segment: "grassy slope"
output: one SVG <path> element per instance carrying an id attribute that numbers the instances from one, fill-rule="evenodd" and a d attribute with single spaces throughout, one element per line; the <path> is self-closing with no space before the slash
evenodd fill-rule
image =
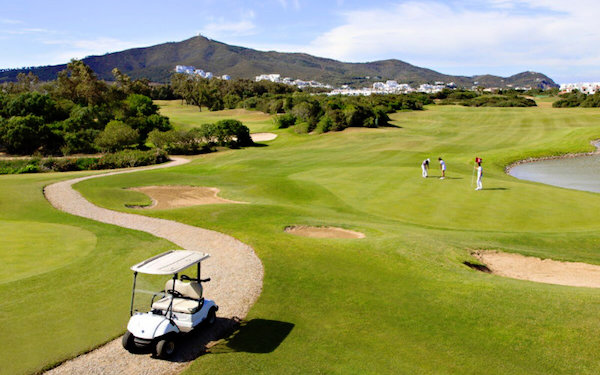
<path id="1" fill-rule="evenodd" d="M 599 373 L 600 367 L 597 360 L 600 328 L 597 316 L 600 290 L 565 287 L 520 281 L 479 273 L 461 264 L 470 259 L 469 250 L 483 248 L 600 264 L 598 224 L 595 220 L 600 204 L 598 195 L 519 181 L 504 174 L 502 166 L 523 156 L 590 150 L 589 140 L 600 135 L 600 111 L 591 109 L 557 110 L 549 108 L 510 109 L 431 107 L 426 111 L 400 113 L 392 116 L 400 129 L 351 130 L 340 133 L 310 136 L 284 131 L 269 146 L 208 155 L 177 169 L 118 176 L 82 183 L 77 186 L 89 199 L 104 206 L 126 211 L 124 204 L 142 197 L 133 191 L 127 196 L 109 194 L 123 187 L 165 184 L 188 184 L 219 187 L 224 197 L 253 203 L 248 205 L 213 205 L 143 213 L 222 231 L 252 245 L 265 265 L 264 292 L 248 317 L 249 324 L 194 363 L 187 373 L 479 373 L 504 374 Z M 366 232 L 366 240 L 334 240 L 301 238 L 282 233 L 288 224 L 337 225 Z M 425 157 L 446 159 L 450 180 L 421 179 L 419 164 Z M 485 168 L 484 191 L 474 192 L 470 184 L 474 156 L 484 157 Z"/>
<path id="2" fill-rule="evenodd" d="M 270 116 L 261 112 L 242 109 L 236 109 L 211 112 L 204 108 L 200 112 L 197 106 L 187 105 L 182 105 L 180 101 L 162 101 L 158 100 L 154 102 L 159 105 L 161 114 L 169 117 L 173 126 L 178 129 L 188 129 L 199 126 L 206 123 L 213 123 L 222 119 L 240 118 L 244 120 L 244 124 L 250 128 L 252 132 L 259 132 L 268 130 L 272 128 L 273 124 Z"/>
<path id="3" fill-rule="evenodd" d="M 131 276 L 128 266 L 150 255 L 171 247 L 167 242 L 142 233 L 126 230 L 61 213 L 50 206 L 43 196 L 42 189 L 46 184 L 77 175 L 51 173 L 35 175 L 4 175 L 0 179 L 0 228 L 2 235 L 0 239 L 0 330 L 0 374 L 30 373 L 94 347 L 121 333 L 125 328 L 128 316 Z"/>

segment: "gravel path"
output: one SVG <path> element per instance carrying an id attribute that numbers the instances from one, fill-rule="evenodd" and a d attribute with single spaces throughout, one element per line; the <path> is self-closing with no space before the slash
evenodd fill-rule
<path id="1" fill-rule="evenodd" d="M 203 353 L 210 343 L 226 334 L 237 321 L 244 318 L 261 293 L 263 274 L 263 266 L 251 247 L 225 234 L 168 220 L 118 212 L 98 207 L 89 202 L 73 189 L 72 185 L 85 180 L 118 174 L 171 167 L 188 163 L 188 159 L 172 157 L 173 161 L 165 164 L 78 178 L 49 185 L 44 189 L 44 193 L 49 202 L 56 208 L 71 214 L 131 229 L 143 231 L 168 240 L 185 249 L 207 252 L 212 256 L 202 264 L 203 276 L 213 279 L 203 287 L 205 296 L 216 301 L 219 306 L 218 320 L 213 329 L 189 334 L 182 340 L 175 357 L 169 361 L 152 358 L 149 354 L 130 354 L 121 347 L 120 337 L 86 354 L 65 362 L 46 373 L 54 374 L 175 374 L 180 372 L 193 360 Z"/>

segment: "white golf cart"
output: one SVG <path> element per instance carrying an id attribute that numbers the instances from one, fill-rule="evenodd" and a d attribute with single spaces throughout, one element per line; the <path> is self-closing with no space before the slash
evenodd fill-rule
<path id="1" fill-rule="evenodd" d="M 141 349 L 152 349 L 155 355 L 160 358 L 166 358 L 174 353 L 176 340 L 180 334 L 189 332 L 202 323 L 211 324 L 215 323 L 218 307 L 214 301 L 202 298 L 203 289 L 201 283 L 210 281 L 210 279 L 200 279 L 201 271 L 201 262 L 210 256 L 199 252 L 184 250 L 172 250 L 148 259 L 131 267 L 134 275 L 130 312 L 131 317 L 127 326 L 127 331 L 122 339 L 123 348 L 131 352 L 135 352 Z M 147 312 L 134 311 L 134 303 L 136 292 L 136 282 L 138 273 L 154 275 L 174 275 L 165 284 L 164 290 L 154 294 L 150 303 L 151 309 Z M 183 274 L 179 276 L 179 272 L 196 265 L 197 274 L 195 279 Z"/>

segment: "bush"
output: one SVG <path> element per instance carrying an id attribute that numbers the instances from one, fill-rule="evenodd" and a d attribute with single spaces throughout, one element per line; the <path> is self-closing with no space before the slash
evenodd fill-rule
<path id="1" fill-rule="evenodd" d="M 273 119 L 274 123 L 279 129 L 286 128 L 287 128 L 294 125 L 296 121 L 296 117 L 293 114 L 289 113 L 288 114 L 278 115 L 280 116 L 275 116 Z"/>
<path id="2" fill-rule="evenodd" d="M 328 116 L 326 115 L 322 117 L 321 117 L 315 129 L 316 133 L 324 133 L 330 131 L 334 124 L 333 120 Z"/>
<path id="3" fill-rule="evenodd" d="M 298 122 L 294 127 L 294 131 L 299 134 L 306 134 L 310 132 L 310 125 L 306 122 Z"/>
<path id="4" fill-rule="evenodd" d="M 9 153 L 24 155 L 31 154 L 42 147 L 44 140 L 50 136 L 50 130 L 45 126 L 43 118 L 31 115 L 23 116 L 13 116 L 8 121 L 0 123 L 0 141 Z"/>
<path id="5" fill-rule="evenodd" d="M 94 169 L 104 169 L 123 168 L 158 164 L 163 163 L 169 160 L 167 153 L 162 150 L 151 150 L 147 151 L 131 150 L 125 150 L 119 152 L 103 155 L 92 168 Z"/>
<path id="6" fill-rule="evenodd" d="M 240 122 L 241 121 L 230 119 L 225 120 L 220 120 L 214 124 L 217 141 L 221 146 L 236 147 L 241 147 L 253 145 L 253 142 L 251 138 L 249 129 Z"/>
<path id="7" fill-rule="evenodd" d="M 107 124 L 105 128 L 95 139 L 95 145 L 104 151 L 110 151 L 112 152 L 136 145 L 139 138 L 139 132 L 121 121 L 113 120 Z"/>
<path id="8" fill-rule="evenodd" d="M 149 135 L 148 139 L 154 146 L 171 154 L 185 154 L 189 155 L 209 152 L 211 151 L 210 142 L 207 141 L 205 133 L 200 129 L 193 129 L 189 131 L 179 131 L 173 130 L 165 132 L 161 132 L 157 130 L 152 131 Z"/>
<path id="9" fill-rule="evenodd" d="M 518 96 L 511 96 L 489 95 L 484 95 L 476 98 L 465 101 L 461 103 L 463 106 L 480 107 L 531 107 L 537 105 L 535 101 L 524 97 Z"/>

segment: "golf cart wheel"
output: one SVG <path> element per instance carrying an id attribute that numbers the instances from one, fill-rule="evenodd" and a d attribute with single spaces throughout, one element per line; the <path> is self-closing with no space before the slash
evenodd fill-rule
<path id="1" fill-rule="evenodd" d="M 208 326 L 213 325 L 216 321 L 216 310 L 213 306 L 213 308 L 210 308 L 210 309 L 205 320 Z"/>
<path id="2" fill-rule="evenodd" d="M 128 331 L 126 331 L 122 338 L 122 344 L 124 348 L 125 349 L 130 352 L 135 352 L 136 346 L 135 347 L 134 337 L 132 333 Z"/>
<path id="3" fill-rule="evenodd" d="M 155 352 L 156 357 L 164 359 L 169 358 L 175 351 L 175 341 L 171 338 L 167 338 L 160 340 L 156 343 Z"/>

